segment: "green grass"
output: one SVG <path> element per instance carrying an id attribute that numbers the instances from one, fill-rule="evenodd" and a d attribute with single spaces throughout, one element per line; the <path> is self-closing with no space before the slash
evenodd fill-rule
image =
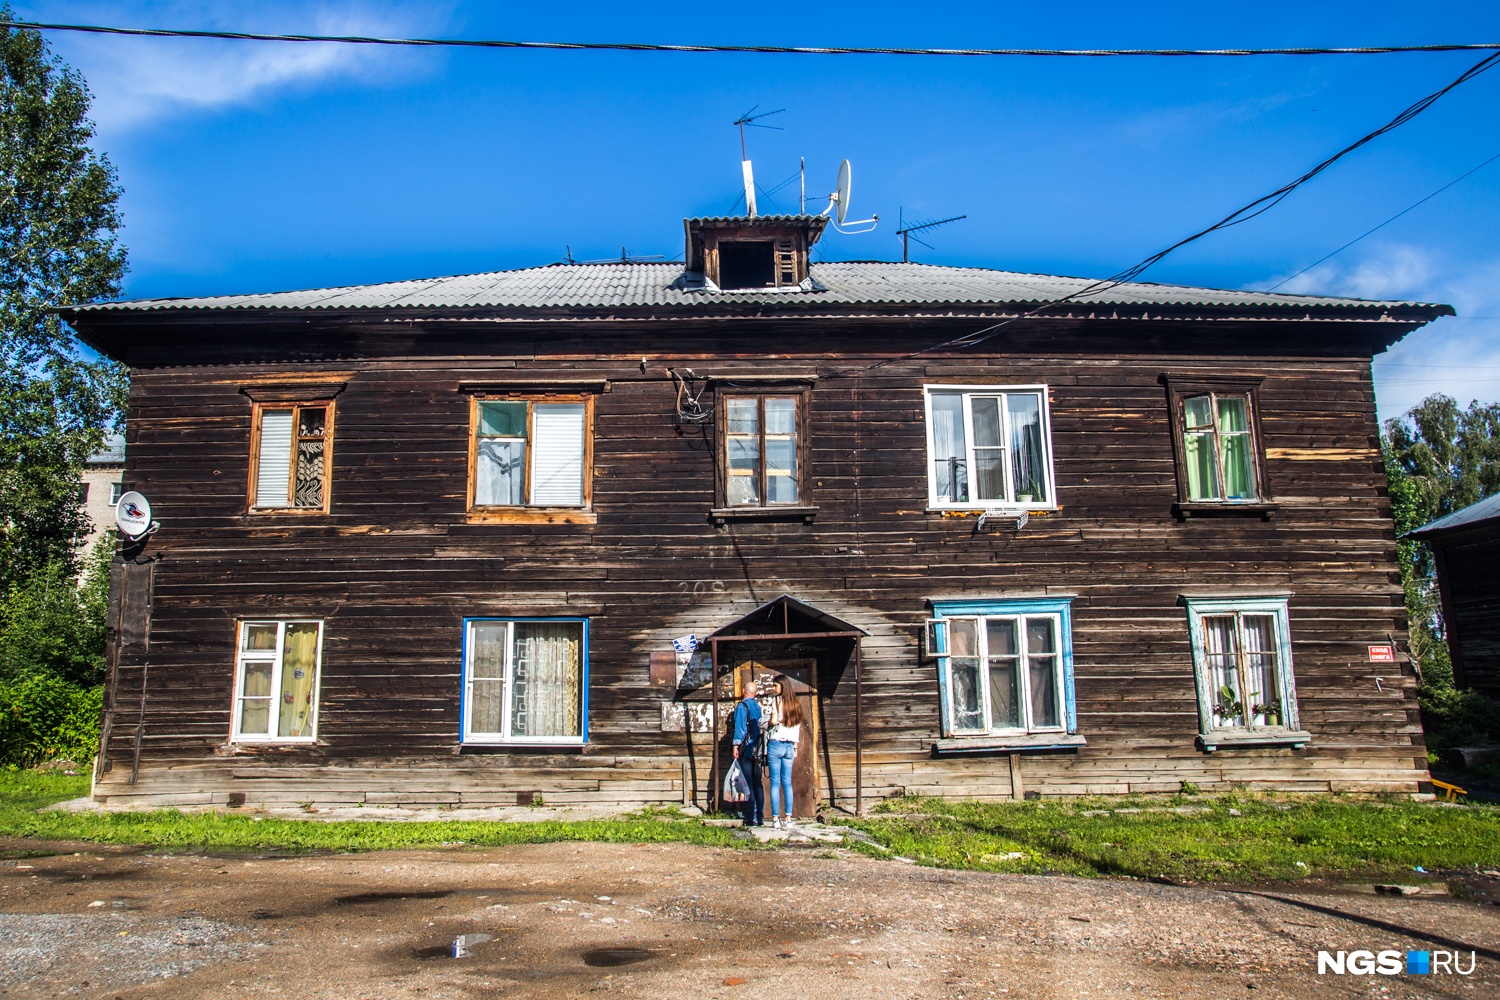
<path id="1" fill-rule="evenodd" d="M 1500 867 L 1500 808 L 1484 805 L 1450 807 L 1399 800 L 1260 796 L 1180 797 L 1165 799 L 1119 799 L 980 804 L 908 797 L 884 803 L 868 818 L 846 821 L 880 847 L 854 840 L 848 845 L 877 857 L 897 855 L 929 866 L 1007 872 L 1149 877 L 1220 883 L 1408 873 L 1418 864 L 1433 872 L 1472 867 Z M 756 846 L 734 836 L 734 830 L 707 826 L 669 810 L 648 810 L 620 820 L 509 822 L 455 821 L 417 822 L 360 821 L 335 822 L 257 817 L 253 812 L 39 813 L 42 805 L 87 794 L 88 779 L 51 773 L 0 771 L 0 835 L 37 840 L 137 844 L 169 849 L 248 851 L 355 851 L 576 841 Z M 1201 810 L 1186 814 L 1172 811 L 1181 805 Z"/>
<path id="2" fill-rule="evenodd" d="M 1231 796 L 1227 797 L 1156 800 L 1088 800 L 1068 802 L 980 803 L 908 798 L 887 802 L 869 819 L 849 822 L 893 853 L 932 866 L 996 871 L 1156 877 L 1208 882 L 1244 882 L 1407 872 L 1419 865 L 1430 871 L 1500 866 L 1500 808 L 1483 805 L 1450 807 L 1400 800 Z M 1171 810 L 1184 805 L 1206 809 L 1185 815 Z"/>
<path id="3" fill-rule="evenodd" d="M 565 841 L 587 841 L 617 843 L 687 843 L 718 846 L 748 846 L 734 837 L 732 830 L 702 825 L 659 810 L 620 820 L 509 822 L 457 821 L 411 822 L 362 821 L 340 822 L 278 819 L 238 813 L 184 813 L 173 810 L 133 813 L 91 813 L 37 812 L 44 805 L 88 794 L 88 778 L 26 771 L 0 772 L 0 836 L 56 841 L 67 840 L 146 845 L 159 848 L 216 850 L 361 851 L 441 847 L 459 845 L 488 846 Z"/>

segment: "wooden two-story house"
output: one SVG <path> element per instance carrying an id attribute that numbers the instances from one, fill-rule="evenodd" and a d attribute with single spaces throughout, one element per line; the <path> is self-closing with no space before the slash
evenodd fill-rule
<path id="1" fill-rule="evenodd" d="M 809 263 L 822 217 L 689 218 L 684 263 L 577 264 L 314 291 L 104 303 L 61 310 L 85 341 L 131 368 L 126 485 L 150 499 L 160 530 L 121 551 L 103 752 L 93 794 L 108 805 L 268 802 L 449 804 L 710 802 L 726 709 L 747 675 L 788 675 L 811 711 L 797 778 L 801 795 L 851 809 L 900 792 L 975 798 L 1227 788 L 1417 791 L 1426 773 L 1370 375 L 1370 358 L 1449 307 L 1140 284 L 904 263 Z"/>

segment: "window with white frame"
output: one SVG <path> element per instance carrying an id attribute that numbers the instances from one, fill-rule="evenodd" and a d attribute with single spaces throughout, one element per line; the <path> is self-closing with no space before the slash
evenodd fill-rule
<path id="1" fill-rule="evenodd" d="M 1298 725 L 1286 598 L 1189 598 L 1184 600 L 1188 609 L 1200 715 L 1200 732 L 1206 736 L 1249 739 L 1259 736 L 1271 738 L 1298 731 Z"/>
<path id="2" fill-rule="evenodd" d="M 1076 732 L 1076 710 L 1074 706 L 1070 606 L 1067 600 L 934 602 L 935 618 L 930 622 L 932 646 L 938 660 L 944 736 L 995 736 Z"/>
<path id="3" fill-rule="evenodd" d="M 928 448 L 929 505 L 936 508 L 980 509 L 1001 506 L 1036 509 L 1050 508 L 1055 505 L 1046 386 L 986 387 L 960 386 L 929 386 L 925 388 Z"/>
<path id="4" fill-rule="evenodd" d="M 466 744 L 505 743 L 556 745 L 582 744 L 587 738 L 587 621 L 583 619 L 472 619 L 466 622 L 462 738 Z"/>
<path id="5" fill-rule="evenodd" d="M 232 735 L 237 742 L 312 742 L 316 736 L 316 719 L 321 653 L 322 622 L 318 621 L 288 621 L 266 620 L 240 622 L 239 629 Z"/>

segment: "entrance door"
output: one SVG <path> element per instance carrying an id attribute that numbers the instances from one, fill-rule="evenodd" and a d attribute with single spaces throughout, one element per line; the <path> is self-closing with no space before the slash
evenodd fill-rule
<path id="1" fill-rule="evenodd" d="M 743 661 L 736 665 L 736 691 L 742 690 L 743 681 L 753 676 L 760 691 L 758 699 L 768 721 L 778 678 L 784 676 L 791 680 L 804 715 L 800 739 L 793 765 L 793 816 L 799 818 L 815 817 L 820 796 L 817 750 L 819 743 L 817 697 L 817 662 L 815 658 L 791 658 L 781 659 L 759 658 Z M 763 777 L 767 790 L 765 802 L 766 815 L 770 816 L 769 772 Z"/>

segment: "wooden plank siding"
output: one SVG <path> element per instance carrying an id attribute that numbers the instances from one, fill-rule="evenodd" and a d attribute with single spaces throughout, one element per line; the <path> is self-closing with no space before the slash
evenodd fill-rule
<path id="1" fill-rule="evenodd" d="M 1231 788 L 1416 791 L 1427 770 L 1410 667 L 1367 662 L 1366 645 L 1406 639 L 1392 522 L 1380 461 L 1369 348 L 1339 324 L 1116 324 L 1107 330 L 1021 324 L 971 353 L 905 355 L 951 336 L 952 323 L 628 323 L 587 325 L 417 323 L 394 334 L 374 323 L 303 332 L 287 322 L 141 331 L 156 353 L 133 357 L 125 488 L 145 492 L 162 527 L 144 553 L 157 558 L 150 646 L 121 648 L 109 748 L 95 794 L 113 804 L 226 801 L 231 791 L 265 802 L 501 804 L 530 789 L 552 802 L 682 802 L 683 765 L 691 763 L 701 801 L 709 780 L 707 737 L 660 732 L 661 691 L 647 685 L 649 655 L 682 633 L 707 634 L 784 591 L 863 628 L 863 741 L 865 800 L 901 792 L 1009 798 L 1006 756 L 933 757 L 939 725 L 935 666 L 919 661 L 918 638 L 932 598 L 1072 594 L 1078 726 L 1088 744 L 1075 752 L 1026 755 L 1024 788 L 1046 795 Z M 507 378 L 608 379 L 594 403 L 592 524 L 466 524 L 470 399 L 459 384 Z M 974 533 L 975 519 L 928 513 L 922 384 L 1048 384 L 1059 511 L 1035 517 L 1021 532 Z M 590 619 L 589 742 L 579 751 L 459 750 L 462 618 L 574 614 Z M 1287 591 L 1301 726 L 1314 736 L 1305 748 L 1197 751 L 1198 713 L 1182 592 Z M 669 364 L 708 375 L 818 373 L 807 404 L 812 522 L 709 521 L 717 497 L 712 427 L 676 426 Z M 1272 517 L 1175 518 L 1176 475 L 1164 373 L 1257 375 Z M 341 382 L 328 514 L 246 513 L 252 403 L 240 390 L 253 382 L 323 377 Z M 317 618 L 325 623 L 316 746 L 231 746 L 228 742 L 237 618 Z M 853 664 L 825 689 L 828 786 L 842 804 L 853 798 Z M 140 781 L 129 784 L 137 727 L 142 721 Z M 149 661 L 145 718 L 137 694 Z"/>

